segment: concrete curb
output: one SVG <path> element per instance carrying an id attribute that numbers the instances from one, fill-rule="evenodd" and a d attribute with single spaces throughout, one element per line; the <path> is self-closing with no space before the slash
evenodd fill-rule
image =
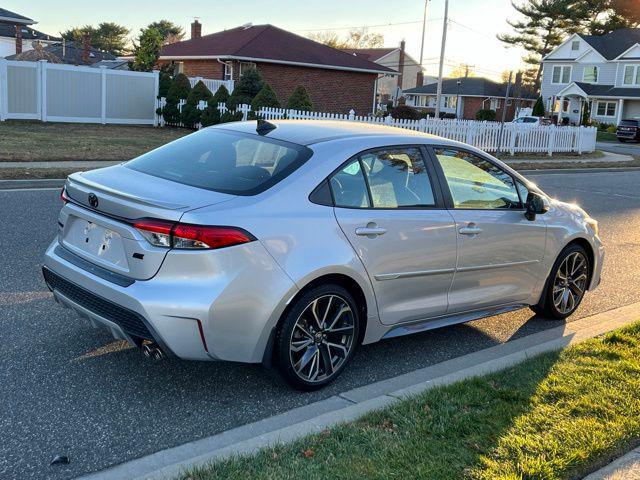
<path id="1" fill-rule="evenodd" d="M 164 479 L 175 478 L 187 470 L 235 455 L 255 453 L 261 449 L 279 443 L 286 443 L 335 425 L 354 420 L 373 410 L 382 408 L 409 396 L 418 394 L 436 386 L 447 385 L 464 379 L 502 370 L 541 353 L 560 350 L 568 346 L 634 322 L 640 318 L 640 302 L 588 317 L 499 345 L 462 356 L 448 361 L 344 392 L 339 395 L 209 437 L 168 449 L 82 477 L 81 480 Z"/>
<path id="2" fill-rule="evenodd" d="M 515 170 L 519 173 L 523 175 L 562 174 L 591 173 L 625 172 L 640 171 L 640 167 L 595 167 L 591 168 L 574 168 L 552 169 L 537 169 Z"/>
<path id="3" fill-rule="evenodd" d="M 28 190 L 37 189 L 60 188 L 65 184 L 66 180 L 67 179 L 27 179 L 23 180 L 0 180 L 0 190 L 21 190 L 30 189 Z"/>
<path id="4" fill-rule="evenodd" d="M 582 480 L 632 480 L 640 478 L 640 447 L 631 451 L 599 470 L 587 476 Z"/>

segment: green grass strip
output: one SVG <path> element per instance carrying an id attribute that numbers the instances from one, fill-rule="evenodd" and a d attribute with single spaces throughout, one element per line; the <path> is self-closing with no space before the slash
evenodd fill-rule
<path id="1" fill-rule="evenodd" d="M 191 472 L 182 478 L 194 480 L 235 478 L 239 479 L 324 478 L 356 479 L 364 477 L 398 479 L 416 478 L 435 479 L 570 479 L 579 478 L 640 443 L 640 323 L 570 347 L 560 353 L 544 354 L 502 372 L 430 390 L 421 395 L 367 415 L 358 421 L 333 428 L 287 445 L 265 449 L 256 455 L 237 457 Z"/>

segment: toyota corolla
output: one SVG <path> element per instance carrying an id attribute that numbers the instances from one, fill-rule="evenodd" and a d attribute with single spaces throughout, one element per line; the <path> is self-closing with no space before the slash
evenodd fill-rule
<path id="1" fill-rule="evenodd" d="M 545 318 L 563 319 L 576 311 L 586 292 L 598 286 L 604 255 L 596 221 L 578 206 L 554 200 L 518 173 L 485 152 L 464 144 L 407 130 L 367 124 L 321 121 L 261 121 L 225 124 L 204 129 L 119 165 L 71 175 L 60 195 L 64 205 L 58 218 L 59 232 L 46 252 L 43 275 L 56 300 L 101 327 L 158 358 L 169 354 L 185 359 L 277 364 L 287 380 L 299 389 L 317 389 L 338 377 L 360 345 L 528 307 Z"/>

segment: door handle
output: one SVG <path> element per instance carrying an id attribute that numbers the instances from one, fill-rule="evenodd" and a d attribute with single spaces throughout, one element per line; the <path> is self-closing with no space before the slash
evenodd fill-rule
<path id="1" fill-rule="evenodd" d="M 378 236 L 382 235 L 386 233 L 386 229 L 381 227 L 377 226 L 377 224 L 373 222 L 369 222 L 366 227 L 357 227 L 355 230 L 356 235 L 361 236 L 366 236 L 370 238 L 374 238 Z"/>
<path id="2" fill-rule="evenodd" d="M 482 229 L 478 227 L 477 227 L 475 223 L 471 222 L 472 223 L 468 223 L 465 227 L 462 227 L 458 230 L 460 234 L 464 235 L 473 236 L 482 233 Z"/>

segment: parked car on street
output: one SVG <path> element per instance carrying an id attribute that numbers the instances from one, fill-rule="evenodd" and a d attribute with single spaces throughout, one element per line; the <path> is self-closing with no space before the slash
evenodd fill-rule
<path id="1" fill-rule="evenodd" d="M 201 130 L 120 165 L 70 175 L 61 194 L 64 205 L 58 218 L 59 233 L 47 250 L 42 274 L 57 301 L 154 357 L 170 355 L 192 360 L 216 360 L 276 364 L 290 383 L 299 389 L 316 389 L 332 381 L 344 370 L 359 345 L 529 307 L 546 318 L 564 319 L 578 308 L 585 293 L 599 284 L 604 254 L 596 221 L 579 207 L 552 199 L 520 174 L 481 150 L 450 140 L 386 126 L 333 121 L 260 121 L 223 124 Z"/>
<path id="2" fill-rule="evenodd" d="M 531 116 L 522 116 L 513 120 L 512 123 L 522 125 L 532 126 L 543 125 L 549 125 L 551 122 L 543 117 Z"/>
<path id="3" fill-rule="evenodd" d="M 626 142 L 627 140 L 631 140 L 640 141 L 640 120 L 632 119 L 626 119 L 621 121 L 616 130 L 616 136 L 619 142 Z"/>

